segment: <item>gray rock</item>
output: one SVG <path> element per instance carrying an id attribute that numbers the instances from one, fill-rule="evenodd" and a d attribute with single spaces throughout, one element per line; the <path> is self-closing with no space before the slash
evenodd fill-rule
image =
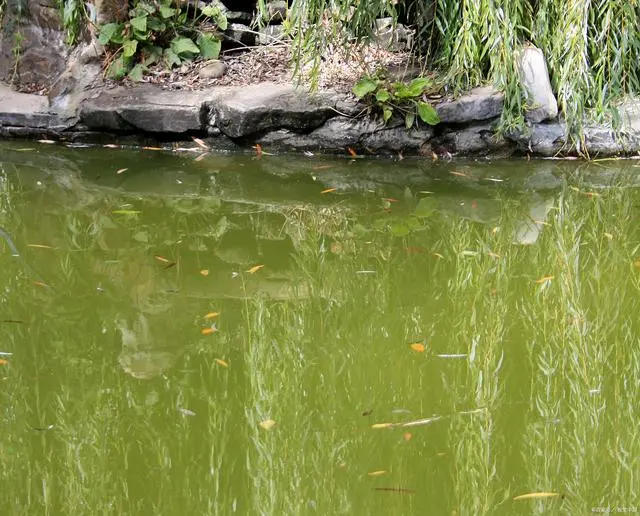
<path id="1" fill-rule="evenodd" d="M 292 129 L 296 131 L 309 131 L 323 124 L 326 120 L 335 115 L 333 108 L 334 100 L 329 96 L 324 95 L 311 96 L 291 85 L 270 83 L 263 83 L 234 89 L 228 95 L 224 95 L 216 101 L 210 103 L 212 119 L 209 124 L 217 126 L 226 135 L 233 138 L 242 137 L 268 130 L 281 129 Z"/>
<path id="2" fill-rule="evenodd" d="M 572 145 L 568 142 L 567 129 L 565 122 L 549 122 L 551 123 L 534 124 L 530 129 L 529 134 L 521 133 L 512 133 L 508 135 L 508 138 L 516 142 L 522 151 L 537 155 L 546 156 L 554 156 L 561 153 L 568 154 L 573 150 Z"/>
<path id="3" fill-rule="evenodd" d="M 277 43 L 281 41 L 286 37 L 284 29 L 282 25 L 268 25 L 259 30 L 259 44 L 264 45 L 271 45 Z"/>
<path id="4" fill-rule="evenodd" d="M 199 77 L 203 79 L 219 78 L 219 77 L 223 76 L 226 70 L 226 65 L 219 60 L 211 60 L 206 62 L 203 67 L 199 71 Z"/>
<path id="5" fill-rule="evenodd" d="M 142 85 L 131 89 L 120 87 L 110 91 L 102 91 L 98 96 L 83 103 L 80 112 L 80 123 L 92 130 L 127 131 L 137 131 L 153 133 L 183 133 L 193 131 L 201 131 L 206 128 L 205 101 L 211 97 L 211 91 L 186 92 L 182 91 L 166 91 L 150 85 Z"/>
<path id="6" fill-rule="evenodd" d="M 490 153 L 497 154 L 508 152 L 508 142 L 503 138 L 496 134 L 493 126 L 488 123 L 478 123 L 462 128 L 450 129 L 446 130 L 430 142 L 428 147 L 423 148 L 422 152 L 426 154 L 433 152 L 437 154 L 466 155 L 486 155 Z"/>
<path id="7" fill-rule="evenodd" d="M 476 121 L 492 119 L 501 115 L 504 103 L 504 95 L 493 87 L 488 86 L 473 89 L 468 93 L 452 101 L 446 101 L 434 106 L 442 123 L 466 123 Z"/>
<path id="8" fill-rule="evenodd" d="M 36 134 L 48 129 L 58 131 L 64 128 L 62 123 L 57 115 L 50 111 L 47 97 L 37 95 L 21 93 L 13 91 L 6 85 L 0 84 L 0 129 L 3 129 L 2 133 L 21 135 L 19 134 L 28 135 L 30 130 L 34 130 Z M 4 130 L 9 128 L 13 130 Z"/>
<path id="9" fill-rule="evenodd" d="M 278 22 L 285 20 L 287 14 L 288 8 L 286 0 L 272 0 L 267 2 L 266 6 L 267 8 L 267 14 L 270 20 Z"/>
<path id="10" fill-rule="evenodd" d="M 252 46 L 256 45 L 256 32 L 252 30 L 246 25 L 239 23 L 230 23 L 224 33 L 225 34 L 225 38 L 241 45 Z"/>
<path id="11" fill-rule="evenodd" d="M 543 121 L 556 118 L 558 113 L 558 108 L 557 101 L 552 90 L 545 58 L 541 50 L 534 46 L 528 44 L 522 51 L 518 63 L 520 70 L 522 84 L 527 94 L 527 109 L 525 117 L 530 123 L 539 123 Z"/>

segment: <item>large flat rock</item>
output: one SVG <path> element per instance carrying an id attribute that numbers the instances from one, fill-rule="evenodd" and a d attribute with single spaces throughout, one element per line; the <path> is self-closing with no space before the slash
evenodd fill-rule
<path id="1" fill-rule="evenodd" d="M 57 115 L 49 110 L 49 105 L 47 97 L 31 94 L 20 93 L 12 90 L 7 86 L 0 83 L 0 128 L 27 128 L 35 130 L 58 129 L 61 123 Z"/>
<path id="2" fill-rule="evenodd" d="M 203 131 L 207 124 L 206 101 L 224 92 L 224 87 L 215 90 L 189 91 L 169 91 L 150 85 L 138 85 L 131 88 L 120 87 L 103 91 L 97 97 L 84 101 L 81 107 L 79 123 L 91 130 L 139 132 L 176 134 Z"/>
<path id="3" fill-rule="evenodd" d="M 469 92 L 454 100 L 446 101 L 435 106 L 435 108 L 442 123 L 465 123 L 486 120 L 498 117 L 502 114 L 504 102 L 504 95 L 493 87 L 488 86 L 473 89 Z"/>
<path id="4" fill-rule="evenodd" d="M 337 114 L 335 110 L 336 100 L 332 95 L 324 94 L 311 95 L 292 85 L 271 83 L 262 83 L 235 89 L 210 104 L 212 117 L 211 124 L 216 126 L 226 135 L 233 138 L 243 137 L 271 130 L 286 129 L 298 132 L 310 131 L 320 126 L 327 120 Z"/>

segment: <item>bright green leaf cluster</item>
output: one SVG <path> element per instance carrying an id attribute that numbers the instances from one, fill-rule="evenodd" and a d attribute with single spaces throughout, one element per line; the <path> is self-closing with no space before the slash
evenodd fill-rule
<path id="1" fill-rule="evenodd" d="M 432 79 L 421 77 L 415 78 L 410 83 L 396 82 L 390 82 L 375 77 L 365 76 L 356 83 L 352 90 L 357 97 L 371 103 L 371 105 L 381 111 L 383 120 L 386 124 L 390 120 L 395 112 L 399 112 L 404 116 L 405 126 L 409 129 L 415 124 L 416 116 L 425 123 L 432 125 L 437 125 L 440 121 L 436 111 L 425 99 L 427 93 L 435 88 Z"/>
<path id="2" fill-rule="evenodd" d="M 129 12 L 129 19 L 122 23 L 108 23 L 101 26 L 99 36 L 99 42 L 111 48 L 116 52 L 107 69 L 107 76 L 118 79 L 128 76 L 131 80 L 140 81 L 150 65 L 162 62 L 167 68 L 178 66 L 199 56 L 205 59 L 214 59 L 218 57 L 221 49 L 221 34 L 217 32 L 203 32 L 198 25 L 203 18 L 208 18 L 215 23 L 218 30 L 226 30 L 228 20 L 218 7 L 209 5 L 202 8 L 196 16 L 189 16 L 188 11 L 172 7 L 172 0 L 159 0 L 152 3 L 144 0 L 138 0 Z"/>

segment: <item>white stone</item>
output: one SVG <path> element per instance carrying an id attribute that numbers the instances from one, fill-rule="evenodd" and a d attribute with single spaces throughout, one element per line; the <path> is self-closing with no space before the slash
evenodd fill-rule
<path id="1" fill-rule="evenodd" d="M 532 45 L 528 45 L 523 48 L 520 56 L 519 63 L 522 84 L 527 94 L 527 111 L 525 115 L 526 120 L 532 123 L 537 123 L 547 120 L 556 118 L 558 111 L 557 101 L 552 90 L 545 58 L 541 50 Z"/>

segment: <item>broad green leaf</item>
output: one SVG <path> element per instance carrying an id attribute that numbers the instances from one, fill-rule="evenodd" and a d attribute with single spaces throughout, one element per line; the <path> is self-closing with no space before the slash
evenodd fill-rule
<path id="1" fill-rule="evenodd" d="M 225 15 L 218 7 L 211 5 L 206 5 L 202 10 L 203 15 L 212 19 L 220 30 L 226 30 L 228 25 L 227 19 Z"/>
<path id="2" fill-rule="evenodd" d="M 353 93 L 359 98 L 362 98 L 368 94 L 376 90 L 379 84 L 378 80 L 374 80 L 367 78 L 363 78 L 354 85 L 352 89 Z"/>
<path id="3" fill-rule="evenodd" d="M 376 92 L 376 101 L 381 103 L 389 101 L 391 96 L 390 95 L 388 91 L 384 89 L 381 89 Z"/>
<path id="4" fill-rule="evenodd" d="M 131 70 L 128 74 L 128 77 L 135 82 L 139 82 L 142 81 L 143 75 L 144 73 L 147 69 L 147 67 L 141 64 L 136 64 Z"/>
<path id="5" fill-rule="evenodd" d="M 107 70 L 107 77 L 114 79 L 119 79 L 123 78 L 126 74 L 128 70 L 128 61 L 121 55 L 113 61 Z"/>
<path id="6" fill-rule="evenodd" d="M 139 1 L 141 2 L 138 2 L 135 9 L 135 13 L 140 16 L 144 15 L 145 13 L 148 14 L 154 14 L 156 11 L 156 6 L 152 3 L 147 2 L 143 1 Z"/>
<path id="7" fill-rule="evenodd" d="M 125 40 L 125 41 L 122 48 L 123 48 L 123 53 L 124 57 L 131 57 L 135 55 L 137 48 L 138 41 L 136 40 Z"/>
<path id="8" fill-rule="evenodd" d="M 142 62 L 145 66 L 149 66 L 153 64 L 157 63 L 162 59 L 163 51 L 162 47 L 156 46 L 145 46 L 142 53 Z"/>
<path id="9" fill-rule="evenodd" d="M 217 39 L 212 35 L 208 34 L 201 34 L 198 38 L 197 43 L 201 54 L 203 58 L 208 59 L 215 59 L 219 56 L 221 48 L 221 41 Z"/>
<path id="10" fill-rule="evenodd" d="M 130 24 L 133 29 L 143 33 L 146 32 L 147 28 L 147 17 L 145 14 L 144 16 L 140 16 L 130 19 Z"/>
<path id="11" fill-rule="evenodd" d="M 383 119 L 385 123 L 392 117 L 393 113 L 393 109 L 390 107 L 385 105 L 383 108 Z"/>
<path id="12" fill-rule="evenodd" d="M 439 124 L 440 120 L 435 109 L 432 106 L 425 102 L 421 101 L 417 103 L 418 115 L 422 121 L 430 125 L 434 125 Z"/>
<path id="13" fill-rule="evenodd" d="M 406 113 L 405 118 L 405 125 L 407 129 L 409 129 L 414 125 L 415 119 L 415 112 L 411 111 Z"/>
<path id="14" fill-rule="evenodd" d="M 417 96 L 421 95 L 426 88 L 430 86 L 432 81 L 430 79 L 422 77 L 414 78 L 409 85 L 409 89 L 413 96 Z"/>
<path id="15" fill-rule="evenodd" d="M 160 32 L 164 32 L 167 28 L 167 24 L 157 17 L 152 17 L 147 19 L 147 27 L 149 31 Z"/>
<path id="16" fill-rule="evenodd" d="M 172 49 L 168 48 L 164 50 L 164 59 L 168 68 L 172 68 L 174 65 L 178 65 L 182 64 L 182 60 L 180 58 Z"/>
<path id="17" fill-rule="evenodd" d="M 179 12 L 177 10 L 168 6 L 162 5 L 161 5 L 159 9 L 160 14 L 163 19 L 171 18 L 176 12 Z"/>
<path id="18" fill-rule="evenodd" d="M 101 27 L 99 35 L 98 40 L 102 45 L 107 45 L 115 34 L 118 33 L 121 28 L 121 25 L 117 23 L 107 23 Z"/>
<path id="19" fill-rule="evenodd" d="M 178 36 L 171 41 L 171 49 L 175 54 L 180 55 L 186 53 L 197 54 L 201 51 L 190 38 Z"/>

